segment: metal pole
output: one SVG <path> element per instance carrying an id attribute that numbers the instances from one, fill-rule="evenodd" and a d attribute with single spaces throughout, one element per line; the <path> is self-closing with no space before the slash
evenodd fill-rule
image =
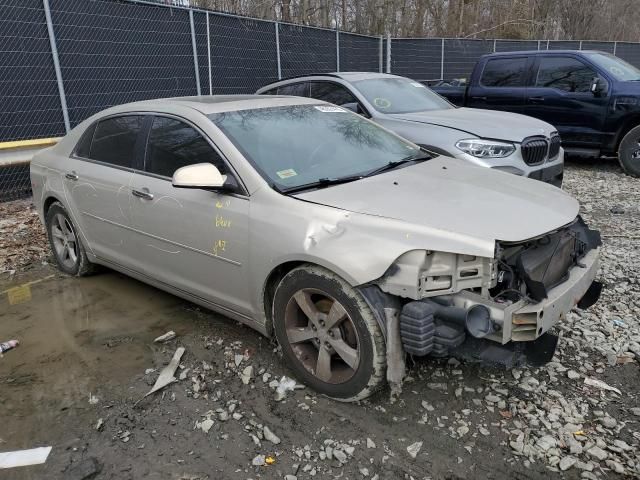
<path id="1" fill-rule="evenodd" d="M 201 87 L 199 73 L 198 57 L 197 52 L 195 33 L 193 13 L 193 10 L 189 10 L 189 15 L 191 31 L 192 46 L 193 54 L 195 75 L 197 92 L 198 96 L 202 95 L 201 94 Z"/>
<path id="2" fill-rule="evenodd" d="M 386 62 L 386 73 L 391 73 L 391 39 L 390 34 L 387 34 L 387 41 Z"/>
<path id="3" fill-rule="evenodd" d="M 383 68 L 384 62 L 383 57 L 384 59 L 384 40 L 382 35 L 380 36 L 379 49 L 379 72 L 383 74 Z"/>
<path id="4" fill-rule="evenodd" d="M 441 60 L 440 79 L 443 80 L 444 80 L 444 56 L 445 40 L 443 37 L 441 40 Z"/>
<path id="5" fill-rule="evenodd" d="M 67 133 L 70 131 L 70 124 L 65 92 L 63 82 L 59 60 L 57 47 L 50 10 L 49 1 L 47 0 L 43 0 L 43 5 L 46 19 L 51 51 L 57 83 L 65 129 Z"/>
<path id="6" fill-rule="evenodd" d="M 211 53 L 210 32 L 209 13 L 208 11 L 206 14 L 207 38 L 207 47 L 208 69 L 209 91 L 209 95 L 213 95 L 212 86 L 212 76 Z"/>
<path id="7" fill-rule="evenodd" d="M 539 39 L 537 42 L 537 50 L 538 50 L 542 49 L 540 48 L 541 46 L 541 42 Z"/>
<path id="8" fill-rule="evenodd" d="M 582 50 L 582 46 L 583 42 L 584 41 L 580 40 L 579 45 L 579 50 Z"/>
<path id="9" fill-rule="evenodd" d="M 546 45 L 546 50 L 549 50 L 549 40 L 547 40 Z"/>
<path id="10" fill-rule="evenodd" d="M 615 41 L 614 44 L 613 54 L 614 56 L 616 55 L 617 47 L 617 41 Z"/>
<path id="11" fill-rule="evenodd" d="M 340 46 L 339 35 L 339 31 L 336 27 L 336 71 L 340 73 Z"/>
<path id="12" fill-rule="evenodd" d="M 278 22 L 275 22 L 275 37 L 276 41 L 277 59 L 277 66 L 278 80 L 282 79 L 281 68 L 280 44 L 279 39 L 279 26 Z"/>
<path id="13" fill-rule="evenodd" d="M 496 51 L 496 39 L 494 39 L 493 42 L 493 53 L 497 52 Z"/>

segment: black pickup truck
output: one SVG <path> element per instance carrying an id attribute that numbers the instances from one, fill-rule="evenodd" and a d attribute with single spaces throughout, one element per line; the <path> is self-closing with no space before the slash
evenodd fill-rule
<path id="1" fill-rule="evenodd" d="M 629 175 L 640 176 L 640 70 L 617 57 L 600 51 L 549 50 L 495 53 L 483 56 L 477 63 L 466 86 L 443 82 L 431 88 L 457 105 L 462 106 L 509 111 L 533 116 L 554 125 L 560 133 L 563 148 L 568 155 L 581 156 L 617 156 L 624 171 Z"/>

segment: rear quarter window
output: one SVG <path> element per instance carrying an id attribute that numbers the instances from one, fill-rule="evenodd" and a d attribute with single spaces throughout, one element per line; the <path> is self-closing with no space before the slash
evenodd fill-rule
<path id="1" fill-rule="evenodd" d="M 85 158 L 89 158 L 90 152 L 91 144 L 96 127 L 97 123 L 95 122 L 89 126 L 82 135 L 73 152 L 74 155 L 80 157 Z"/>

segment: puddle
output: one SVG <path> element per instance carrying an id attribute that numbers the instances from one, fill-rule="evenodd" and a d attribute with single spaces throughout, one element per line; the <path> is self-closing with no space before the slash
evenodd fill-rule
<path id="1" fill-rule="evenodd" d="M 0 433 L 0 451 L 38 446 L 59 437 L 60 427 L 90 409 L 95 410 L 96 421 L 107 405 L 100 402 L 101 391 L 109 389 L 120 391 L 123 399 L 128 397 L 132 378 L 151 366 L 153 339 L 171 329 L 179 335 L 188 333 L 193 328 L 194 314 L 185 309 L 183 300 L 116 273 L 108 272 L 85 278 L 61 277 L 52 268 L 46 268 L 31 279 L 22 279 L 20 284 L 0 283 L 0 341 L 17 338 L 21 345 L 0 358 L 0 416 L 3 424 Z M 99 398 L 98 409 L 89 403 L 90 393 Z"/>

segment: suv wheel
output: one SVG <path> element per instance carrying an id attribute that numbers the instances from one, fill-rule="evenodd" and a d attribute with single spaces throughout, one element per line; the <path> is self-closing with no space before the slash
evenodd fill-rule
<path id="1" fill-rule="evenodd" d="M 640 126 L 637 126 L 629 131 L 625 136 L 621 142 L 618 151 L 618 158 L 621 166 L 628 175 L 636 177 L 640 177 Z"/>
<path id="2" fill-rule="evenodd" d="M 383 385 L 386 368 L 384 341 L 379 327 L 369 307 L 359 293 L 338 276 L 321 267 L 308 265 L 295 268 L 283 278 L 275 293 L 273 312 L 275 335 L 282 348 L 284 358 L 297 378 L 319 392 L 340 401 L 356 401 L 368 397 Z"/>
<path id="3" fill-rule="evenodd" d="M 78 276 L 83 276 L 93 272 L 94 266 L 87 258 L 85 249 L 75 227 L 72 222 L 68 213 L 64 207 L 60 202 L 54 202 L 47 211 L 46 216 L 46 225 L 50 246 L 59 269 L 68 274 Z"/>

